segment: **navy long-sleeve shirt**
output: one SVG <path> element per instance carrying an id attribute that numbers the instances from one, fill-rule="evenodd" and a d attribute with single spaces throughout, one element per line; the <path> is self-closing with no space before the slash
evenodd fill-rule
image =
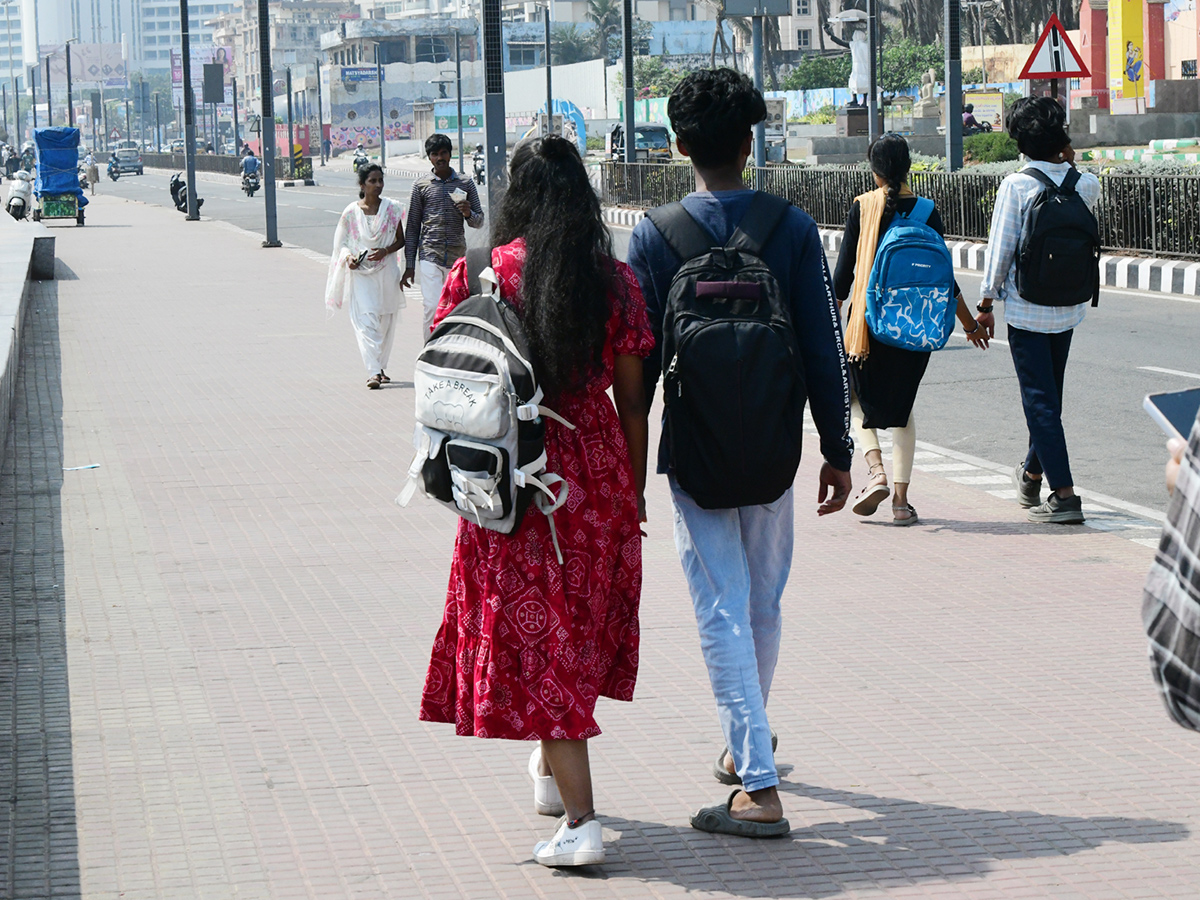
<path id="1" fill-rule="evenodd" d="M 770 267 L 790 305 L 790 311 L 801 352 L 810 408 L 820 436 L 821 455 L 836 469 L 849 471 L 852 457 L 849 406 L 849 381 L 838 312 L 826 259 L 815 221 L 800 209 L 792 207 L 780 221 L 763 250 L 763 261 Z M 647 400 L 652 399 L 662 368 L 662 343 L 665 308 L 671 282 L 682 263 L 648 217 L 635 228 L 630 243 L 628 260 L 642 288 L 655 340 L 655 348 L 644 364 Z M 726 244 L 744 215 L 755 192 L 745 189 L 719 192 L 694 192 L 683 199 L 683 206 L 714 239 L 714 246 Z M 669 435 L 664 431 L 659 447 L 658 472 L 667 473 L 670 459 Z"/>

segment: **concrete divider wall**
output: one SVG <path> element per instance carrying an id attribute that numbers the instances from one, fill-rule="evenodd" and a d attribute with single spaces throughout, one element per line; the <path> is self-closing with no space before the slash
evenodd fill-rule
<path id="1" fill-rule="evenodd" d="M 10 424 L 14 394 L 20 360 L 21 338 L 29 282 L 33 277 L 35 239 L 42 238 L 39 249 L 45 252 L 45 227 L 26 222 L 17 222 L 5 213 L 0 213 L 0 447 L 4 446 Z M 50 259 L 51 271 L 53 266 L 53 251 L 51 242 Z"/>

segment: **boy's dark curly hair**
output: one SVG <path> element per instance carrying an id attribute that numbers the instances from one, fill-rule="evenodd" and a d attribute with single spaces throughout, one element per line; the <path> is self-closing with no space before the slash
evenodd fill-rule
<path id="1" fill-rule="evenodd" d="M 703 168 L 718 168 L 736 162 L 739 150 L 752 126 L 765 119 L 767 114 L 765 100 L 747 76 L 727 67 L 708 70 L 697 70 L 686 76 L 671 93 L 668 103 L 668 116 L 678 139 L 682 141 L 695 164 Z"/>
<path id="2" fill-rule="evenodd" d="M 1065 127 L 1065 112 L 1055 99 L 1048 97 L 1031 97 L 1020 99 L 1014 104 L 1008 118 L 1007 126 L 1009 134 L 1016 142 L 1019 150 L 1031 159 L 1051 161 L 1071 142 Z"/>
<path id="3" fill-rule="evenodd" d="M 424 146 L 426 156 L 429 156 L 436 152 L 443 150 L 452 151 L 452 143 L 450 139 L 446 134 L 436 133 L 426 139 Z"/>

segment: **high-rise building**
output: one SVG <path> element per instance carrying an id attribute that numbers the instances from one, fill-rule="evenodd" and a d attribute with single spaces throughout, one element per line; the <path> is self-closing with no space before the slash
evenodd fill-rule
<path id="1" fill-rule="evenodd" d="M 172 47 L 178 50 L 181 44 L 180 4 L 176 0 L 139 0 L 140 15 L 135 39 L 131 38 L 134 67 L 150 71 L 170 68 Z M 189 2 L 189 31 L 191 46 L 211 45 L 217 27 L 216 20 L 223 15 L 232 13 L 236 7 L 241 7 L 243 3 L 230 0 L 211 2 Z"/>

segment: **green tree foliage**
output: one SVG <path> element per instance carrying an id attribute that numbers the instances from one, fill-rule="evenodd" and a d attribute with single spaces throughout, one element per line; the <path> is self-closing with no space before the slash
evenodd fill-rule
<path id="1" fill-rule="evenodd" d="M 677 68 L 666 64 L 661 57 L 640 56 L 634 58 L 634 79 L 637 99 L 650 99 L 670 96 L 671 92 L 688 73 L 689 69 Z M 624 88 L 623 72 L 617 72 L 617 80 L 619 90 Z"/>
<path id="2" fill-rule="evenodd" d="M 784 81 L 782 86 L 784 90 L 805 90 L 827 88 L 846 87 L 851 69 L 851 62 L 849 54 L 842 54 L 837 56 L 823 56 L 813 55 L 803 58 Z"/>
<path id="3" fill-rule="evenodd" d="M 597 58 L 601 56 L 596 45 L 594 29 L 582 29 L 576 24 L 553 25 L 551 36 L 551 50 L 554 65 L 566 65 Z"/>
<path id="4" fill-rule="evenodd" d="M 618 0 L 588 0 L 587 18 L 595 27 L 595 41 L 600 56 L 611 62 L 615 60 L 620 50 L 620 38 L 622 23 L 622 3 Z"/>
<path id="5" fill-rule="evenodd" d="M 941 44 L 920 44 L 913 40 L 903 38 L 897 41 L 888 41 L 884 46 L 882 71 L 880 75 L 880 84 L 883 90 L 891 92 L 905 90 L 919 85 L 923 74 L 930 68 L 934 68 L 940 81 L 944 76 L 944 52 Z"/>

